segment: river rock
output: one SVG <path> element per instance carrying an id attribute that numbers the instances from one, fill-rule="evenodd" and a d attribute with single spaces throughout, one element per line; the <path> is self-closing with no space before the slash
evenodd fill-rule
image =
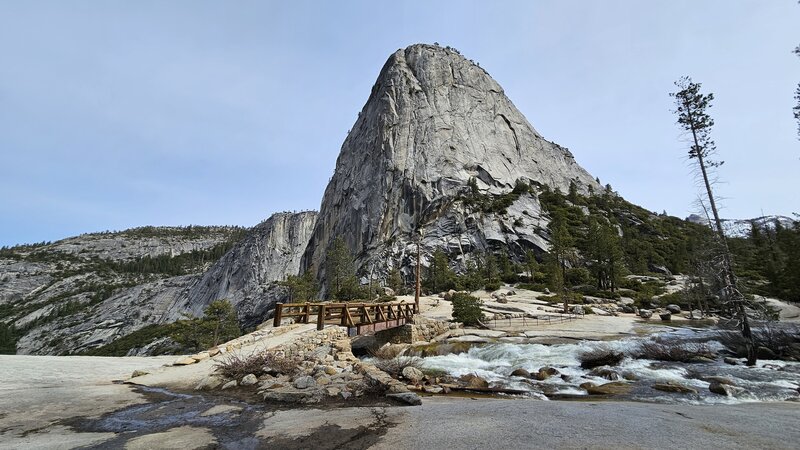
<path id="1" fill-rule="evenodd" d="M 532 374 L 533 378 L 539 381 L 543 381 L 551 377 L 551 376 L 558 375 L 560 372 L 556 369 L 552 367 L 541 367 L 536 374 Z"/>
<path id="2" fill-rule="evenodd" d="M 402 393 L 394 393 L 386 394 L 387 398 L 393 399 L 409 405 L 422 405 L 422 400 L 416 393 L 410 392 L 404 392 Z"/>
<path id="3" fill-rule="evenodd" d="M 712 381 L 709 386 L 709 391 L 713 393 L 725 396 L 732 396 L 734 391 L 730 385 L 721 383 L 718 381 Z"/>
<path id="4" fill-rule="evenodd" d="M 676 383 L 672 382 L 666 383 L 657 383 L 652 386 L 653 389 L 665 392 L 678 393 L 687 393 L 696 394 L 699 392 L 697 390 L 691 387 Z"/>
<path id="5" fill-rule="evenodd" d="M 408 366 L 402 369 L 402 376 L 414 384 L 418 384 L 422 381 L 424 377 L 424 373 L 418 369 L 412 366 Z"/>
<path id="6" fill-rule="evenodd" d="M 313 377 L 309 376 L 301 376 L 296 378 L 293 382 L 293 386 L 298 389 L 305 389 L 316 386 L 316 381 Z"/>
<path id="7" fill-rule="evenodd" d="M 738 365 L 738 359 L 731 357 L 726 357 L 723 359 L 724 363 L 731 365 Z"/>
<path id="8" fill-rule="evenodd" d="M 641 318 L 648 319 L 652 317 L 653 313 L 651 310 L 645 309 L 640 309 L 639 311 L 639 315 Z"/>
<path id="9" fill-rule="evenodd" d="M 248 374 L 244 376 L 240 382 L 241 387 L 242 386 L 248 386 L 255 385 L 258 381 L 257 377 L 253 374 Z"/>
<path id="10" fill-rule="evenodd" d="M 511 372 L 510 376 L 514 376 L 526 378 L 531 378 L 531 373 L 526 370 L 522 368 L 518 368 Z"/>
<path id="11" fill-rule="evenodd" d="M 488 388 L 490 384 L 486 380 L 479 376 L 474 374 L 467 374 L 459 378 L 460 381 L 465 384 L 465 387 L 470 388 Z"/>
<path id="12" fill-rule="evenodd" d="M 236 387 L 238 386 L 238 382 L 235 380 L 231 380 L 226 383 L 222 385 L 221 390 L 225 390 Z"/>
<path id="13" fill-rule="evenodd" d="M 581 384 L 580 387 L 586 390 L 589 395 L 619 395 L 628 393 L 632 389 L 633 385 L 620 381 L 616 381 L 599 385 L 589 382 Z"/>
<path id="14" fill-rule="evenodd" d="M 667 312 L 665 313 L 660 313 L 659 316 L 662 321 L 671 321 L 671 313 Z"/>
<path id="15" fill-rule="evenodd" d="M 681 306 L 679 306 L 675 304 L 668 304 L 665 309 L 671 313 L 674 314 L 678 314 L 682 311 L 680 307 Z"/>

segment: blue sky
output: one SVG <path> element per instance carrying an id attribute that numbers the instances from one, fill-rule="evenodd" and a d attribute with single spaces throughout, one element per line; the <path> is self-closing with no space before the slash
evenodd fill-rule
<path id="1" fill-rule="evenodd" d="M 375 1 L 320 2 L 94 1 L 18 1 L 0 1 L 0 166 L 0 245 L 53 240 L 81 233 L 149 225 L 225 224 L 253 225 L 279 210 L 317 209 L 345 135 L 356 118 L 384 61 L 395 50 L 420 41 L 453 46 L 488 70 L 532 124 L 545 137 L 571 149 L 579 163 L 630 200 L 652 210 L 686 217 L 697 194 L 668 97 L 678 76 L 690 75 L 718 98 L 711 112 L 717 124 L 713 132 L 723 165 L 718 192 L 726 198 L 724 216 L 742 218 L 799 211 L 800 144 L 791 112 L 794 91 L 800 79 L 800 60 L 790 52 L 800 41 L 800 6 L 794 1 L 495 1 L 491 2 Z"/>

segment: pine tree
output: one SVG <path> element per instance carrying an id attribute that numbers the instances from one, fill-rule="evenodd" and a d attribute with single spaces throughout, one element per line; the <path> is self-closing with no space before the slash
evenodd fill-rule
<path id="1" fill-rule="evenodd" d="M 723 261 L 721 271 L 722 293 L 724 300 L 732 306 L 747 347 L 747 364 L 753 366 L 757 358 L 745 305 L 745 298 L 738 289 L 726 237 L 723 229 L 709 175 L 709 171 L 723 164 L 709 159 L 715 150 L 715 145 L 710 133 L 715 122 L 707 112 L 714 97 L 713 93 L 705 94 L 700 92 L 701 84 L 692 82 L 691 78 L 683 77 L 674 84 L 679 88 L 678 92 L 669 94 L 675 99 L 675 113 L 678 117 L 677 123 L 690 134 L 689 158 L 696 163 L 702 177 L 706 192 L 706 198 L 711 208 L 717 237 Z"/>
<path id="2" fill-rule="evenodd" d="M 339 236 L 334 241 L 326 257 L 326 276 L 328 285 L 327 294 L 327 299 L 344 300 L 352 300 L 359 297 L 362 293 L 356 276 L 354 259 L 343 238 Z"/>

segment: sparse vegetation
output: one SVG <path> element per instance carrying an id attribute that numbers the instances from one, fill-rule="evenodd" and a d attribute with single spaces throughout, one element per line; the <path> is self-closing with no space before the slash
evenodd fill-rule
<path id="1" fill-rule="evenodd" d="M 231 352 L 224 355 L 215 365 L 215 371 L 226 378 L 236 380 L 241 380 L 245 375 L 252 374 L 256 376 L 260 376 L 264 374 L 279 375 L 287 375 L 291 376 L 295 374 L 299 368 L 299 360 L 294 358 L 288 358 L 272 351 L 263 351 L 247 355 L 235 352 Z"/>

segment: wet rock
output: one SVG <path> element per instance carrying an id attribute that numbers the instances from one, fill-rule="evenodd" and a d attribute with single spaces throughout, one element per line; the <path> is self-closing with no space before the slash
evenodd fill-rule
<path id="1" fill-rule="evenodd" d="M 640 309 L 639 311 L 639 315 L 641 318 L 648 319 L 652 317 L 653 313 L 651 310 L 645 309 Z"/>
<path id="2" fill-rule="evenodd" d="M 387 398 L 393 399 L 409 405 L 421 405 L 422 401 L 420 397 L 415 393 L 411 392 L 404 392 L 402 393 L 394 393 L 386 394 Z"/>
<path id="3" fill-rule="evenodd" d="M 258 381 L 257 377 L 253 374 L 246 374 L 242 379 L 240 383 L 241 386 L 248 386 L 255 385 Z"/>
<path id="4" fill-rule="evenodd" d="M 709 386 L 709 391 L 716 394 L 726 396 L 733 396 L 734 392 L 731 385 L 721 383 L 718 381 L 712 381 Z"/>
<path id="5" fill-rule="evenodd" d="M 735 382 L 731 379 L 720 376 L 708 376 L 701 378 L 705 381 L 711 383 L 715 383 L 713 382 L 719 383 L 725 385 L 733 386 L 737 386 Z"/>
<path id="6" fill-rule="evenodd" d="M 489 388 L 489 382 L 477 375 L 473 374 L 468 374 L 459 378 L 459 382 L 460 381 L 465 384 L 465 387 L 470 388 Z"/>
<path id="7" fill-rule="evenodd" d="M 659 316 L 662 321 L 671 321 L 671 318 L 672 314 L 668 312 L 664 313 L 660 313 Z"/>
<path id="8" fill-rule="evenodd" d="M 586 390 L 589 395 L 615 395 L 626 394 L 632 389 L 632 385 L 621 381 L 617 381 L 615 382 L 607 383 L 599 385 L 589 382 L 581 384 L 580 387 Z"/>
<path id="9" fill-rule="evenodd" d="M 298 389 L 306 389 L 311 387 L 316 386 L 316 381 L 313 377 L 309 376 L 300 376 L 293 381 L 293 386 Z"/>
<path id="10" fill-rule="evenodd" d="M 515 376 L 519 377 L 530 378 L 531 377 L 531 373 L 526 370 L 522 368 L 518 368 L 511 372 L 510 376 Z"/>
<path id="11" fill-rule="evenodd" d="M 766 347 L 761 346 L 757 348 L 757 356 L 759 359 L 763 359 L 772 360 L 780 359 L 772 350 Z"/>
<path id="12" fill-rule="evenodd" d="M 724 363 L 731 365 L 738 365 L 738 359 L 731 357 L 726 357 L 723 359 Z"/>
<path id="13" fill-rule="evenodd" d="M 617 371 L 607 368 L 598 367 L 592 370 L 589 374 L 596 377 L 604 378 L 611 381 L 616 381 L 621 379 L 620 375 Z"/>
<path id="14" fill-rule="evenodd" d="M 551 377 L 560 373 L 557 369 L 550 367 L 541 367 L 537 373 L 532 375 L 533 378 L 539 381 L 543 381 Z"/>
<path id="15" fill-rule="evenodd" d="M 402 372 L 402 376 L 414 384 L 418 384 L 422 381 L 424 377 L 424 373 L 418 369 L 409 365 L 408 367 L 403 368 Z"/>
<path id="16" fill-rule="evenodd" d="M 665 392 L 676 393 L 692 394 L 696 394 L 699 392 L 697 390 L 691 387 L 676 383 L 672 382 L 666 383 L 657 383 L 652 386 L 653 389 Z"/>
<path id="17" fill-rule="evenodd" d="M 666 306 L 666 310 L 673 314 L 679 314 L 681 311 L 681 307 L 675 304 L 670 304 Z"/>

